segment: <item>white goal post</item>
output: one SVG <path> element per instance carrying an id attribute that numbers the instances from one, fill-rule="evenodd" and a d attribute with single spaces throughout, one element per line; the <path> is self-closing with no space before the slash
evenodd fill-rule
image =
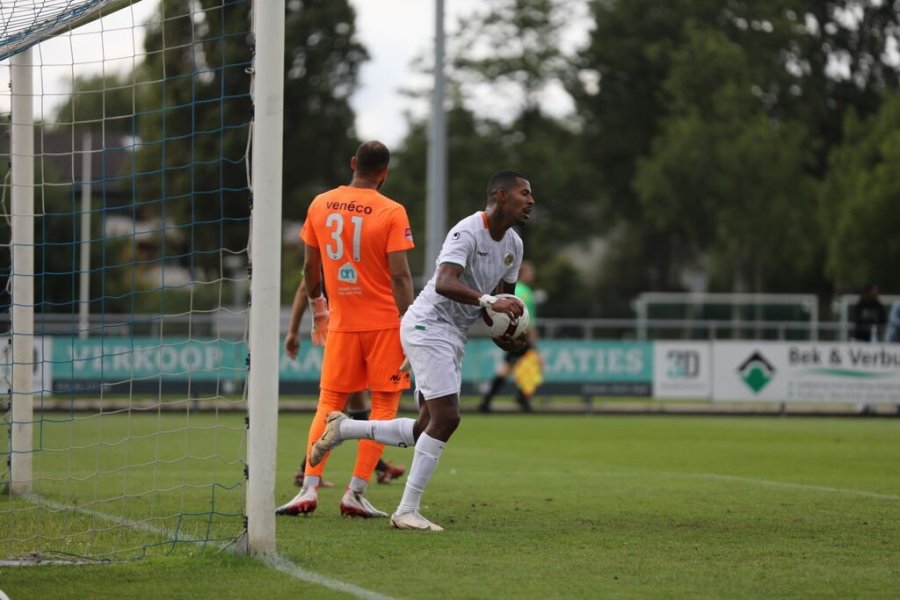
<path id="1" fill-rule="evenodd" d="M 33 379 L 34 283 L 34 146 L 32 52 L 27 49 L 11 58 L 11 82 L 13 119 L 11 123 L 11 254 L 13 262 L 11 277 L 11 291 L 14 301 L 11 306 L 12 374 L 10 397 L 12 418 L 10 436 L 10 491 L 15 494 L 32 492 Z"/>
<path id="2" fill-rule="evenodd" d="M 282 145 L 284 49 L 284 1 L 254 0 L 254 30 L 266 32 L 256 36 L 253 95 L 255 107 L 252 162 L 253 204 L 251 259 L 253 274 L 251 281 L 250 344 L 251 348 L 248 397 L 249 422 L 248 441 L 248 489 L 247 493 L 248 549 L 254 553 L 270 553 L 275 551 L 275 466 L 279 382 L 278 351 L 280 311 L 281 236 L 272 234 L 280 231 L 282 208 Z"/>

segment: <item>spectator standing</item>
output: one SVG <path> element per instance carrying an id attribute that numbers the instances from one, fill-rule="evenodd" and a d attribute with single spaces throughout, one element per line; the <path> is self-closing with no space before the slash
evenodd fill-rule
<path id="1" fill-rule="evenodd" d="M 854 327 L 852 339 L 858 341 L 876 342 L 882 339 L 884 328 L 887 322 L 887 312 L 879 297 L 879 290 L 877 285 L 873 283 L 868 283 L 863 288 L 858 301 L 855 306 L 854 315 Z"/>

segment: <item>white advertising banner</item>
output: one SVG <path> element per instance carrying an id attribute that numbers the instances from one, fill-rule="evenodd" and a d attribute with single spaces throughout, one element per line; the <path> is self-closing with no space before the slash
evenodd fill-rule
<path id="1" fill-rule="evenodd" d="M 711 359 L 711 346 L 709 342 L 689 342 L 654 342 L 653 375 L 653 397 L 665 399 L 688 398 L 709 398 L 711 394 L 712 368 Z"/>
<path id="2" fill-rule="evenodd" d="M 715 341 L 713 345 L 713 401 L 739 401 L 756 400 L 786 402 L 900 403 L 900 345 L 854 343 L 725 342 Z"/>

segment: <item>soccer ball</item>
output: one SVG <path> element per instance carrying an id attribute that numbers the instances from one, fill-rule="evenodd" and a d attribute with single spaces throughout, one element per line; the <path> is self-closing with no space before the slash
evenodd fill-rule
<path id="1" fill-rule="evenodd" d="M 514 339 L 518 338 L 522 335 L 527 332 L 529 321 L 529 313 L 523 302 L 524 313 L 517 319 L 511 320 L 507 314 L 500 312 L 496 312 L 489 306 L 482 308 L 481 312 L 483 321 L 487 325 L 491 339 L 499 338 L 508 333 Z M 495 297 L 500 298 L 508 297 L 515 298 L 521 302 L 517 297 L 512 294 L 499 294 Z"/>

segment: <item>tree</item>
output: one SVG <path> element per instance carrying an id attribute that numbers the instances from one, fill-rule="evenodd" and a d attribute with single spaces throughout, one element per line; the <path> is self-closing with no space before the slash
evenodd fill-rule
<path id="1" fill-rule="evenodd" d="M 452 68 L 462 87 L 467 89 L 471 98 L 474 94 L 473 86 L 488 85 L 490 94 L 503 94 L 506 90 L 513 103 L 512 113 L 529 114 L 541 111 L 543 93 L 562 79 L 568 59 L 561 49 L 563 35 L 575 4 L 572 0 L 493 0 L 484 4 L 483 9 L 461 19 L 452 47 Z"/>
<path id="2" fill-rule="evenodd" d="M 814 174 L 821 178 L 825 176 L 830 150 L 841 142 L 844 117 L 850 109 L 863 118 L 878 112 L 885 90 L 900 91 L 900 66 L 893 57 L 892 44 L 896 44 L 900 23 L 900 3 L 896 0 L 873 1 L 867 0 L 786 0 L 778 3 L 783 16 L 791 26 L 792 36 L 779 48 L 779 55 L 793 79 L 778 94 L 778 104 L 783 113 L 806 123 L 815 152 Z"/>
<path id="3" fill-rule="evenodd" d="M 826 233 L 827 247 L 827 272 L 832 277 L 838 290 L 858 289 L 866 281 L 879 281 L 885 289 L 898 289 L 897 276 L 900 270 L 900 213 L 897 209 L 897 200 L 900 196 L 900 181 L 897 177 L 897 166 L 900 162 L 900 94 L 886 94 L 878 113 L 864 119 L 851 112 L 845 120 L 843 131 L 844 142 L 833 150 L 829 158 L 829 169 L 822 196 L 821 226 Z"/>
<path id="4" fill-rule="evenodd" d="M 596 234 L 612 233 L 611 256 L 627 259 L 630 270 L 627 278 L 605 273 L 600 279 L 617 281 L 620 294 L 629 299 L 642 291 L 678 289 L 679 247 L 678 237 L 646 218 L 633 186 L 638 160 L 649 153 L 652 141 L 658 135 L 661 122 L 670 111 L 662 88 L 670 70 L 671 54 L 682 44 L 683 29 L 688 21 L 715 22 L 720 3 L 709 0 L 675 0 L 671 2 L 598 0 L 588 4 L 594 26 L 587 44 L 572 63 L 567 86 L 575 101 L 576 112 L 583 126 L 579 141 L 579 150 L 592 169 L 594 186 L 602 191 L 607 200 Z M 608 303 L 621 306 L 628 300 L 608 298 Z"/>
<path id="5" fill-rule="evenodd" d="M 898 70 L 887 51 L 898 30 L 898 2 L 793 0 L 747 1 L 676 0 L 663 3 L 646 0 L 593 0 L 589 5 L 596 25 L 568 80 L 580 116 L 585 125 L 583 151 L 596 166 L 600 184 L 609 191 L 610 223 L 628 221 L 626 229 L 643 238 L 641 245 L 618 239 L 629 248 L 642 248 L 645 277 L 641 289 L 663 289 L 676 285 L 679 263 L 698 261 L 696 252 L 684 252 L 684 240 L 690 237 L 697 252 L 706 247 L 715 253 L 706 257 L 716 285 L 750 285 L 754 279 L 771 291 L 794 289 L 800 285 L 823 290 L 826 286 L 816 265 L 825 254 L 819 231 L 803 235 L 806 246 L 766 266 L 766 277 L 749 273 L 741 256 L 749 249 L 725 252 L 726 230 L 717 233 L 709 221 L 721 219 L 723 213 L 698 210 L 689 204 L 692 198 L 724 190 L 723 180 L 748 181 L 731 167 L 755 164 L 770 182 L 782 181 L 791 190 L 792 174 L 800 174 L 798 194 L 808 200 L 810 187 L 825 174 L 824 158 L 841 137 L 835 126 L 851 107 L 863 116 L 877 109 L 881 88 L 896 89 Z M 697 39 L 698 30 L 718 31 L 720 51 L 729 43 L 740 49 L 742 80 L 732 78 L 727 64 L 718 76 L 703 68 L 708 59 Z M 714 175 L 698 178 L 703 163 L 712 157 L 708 147 L 718 148 Z M 672 227 L 672 211 L 686 211 L 679 230 Z M 783 227 L 783 210 L 771 212 L 776 231 Z M 692 85 L 695 95 L 676 101 L 675 87 L 684 95 Z M 692 66 L 678 63 L 689 50 L 694 53 Z M 768 147 L 779 160 L 762 161 Z M 663 180 L 677 185 L 678 191 L 662 189 Z M 724 111 L 731 102 L 739 112 L 729 116 Z M 766 222 L 756 221 L 759 233 L 770 229 Z M 732 81 L 729 100 L 723 82 Z M 766 248 L 762 235 L 754 247 Z"/>
<path id="6" fill-rule="evenodd" d="M 799 124 L 770 120 L 759 100 L 747 92 L 752 86 L 752 74 L 744 49 L 728 40 L 721 32 L 705 28 L 691 29 L 683 49 L 673 54 L 673 64 L 665 87 L 669 95 L 672 114 L 663 124 L 662 134 L 653 142 L 650 156 L 639 161 L 635 185 L 646 214 L 659 226 L 670 231 L 701 255 L 709 254 L 710 263 L 732 265 L 730 270 L 718 274 L 736 291 L 763 291 L 768 288 L 770 271 L 794 270 L 808 258 L 815 230 L 799 235 L 814 213 L 814 186 L 805 171 L 804 130 Z"/>

